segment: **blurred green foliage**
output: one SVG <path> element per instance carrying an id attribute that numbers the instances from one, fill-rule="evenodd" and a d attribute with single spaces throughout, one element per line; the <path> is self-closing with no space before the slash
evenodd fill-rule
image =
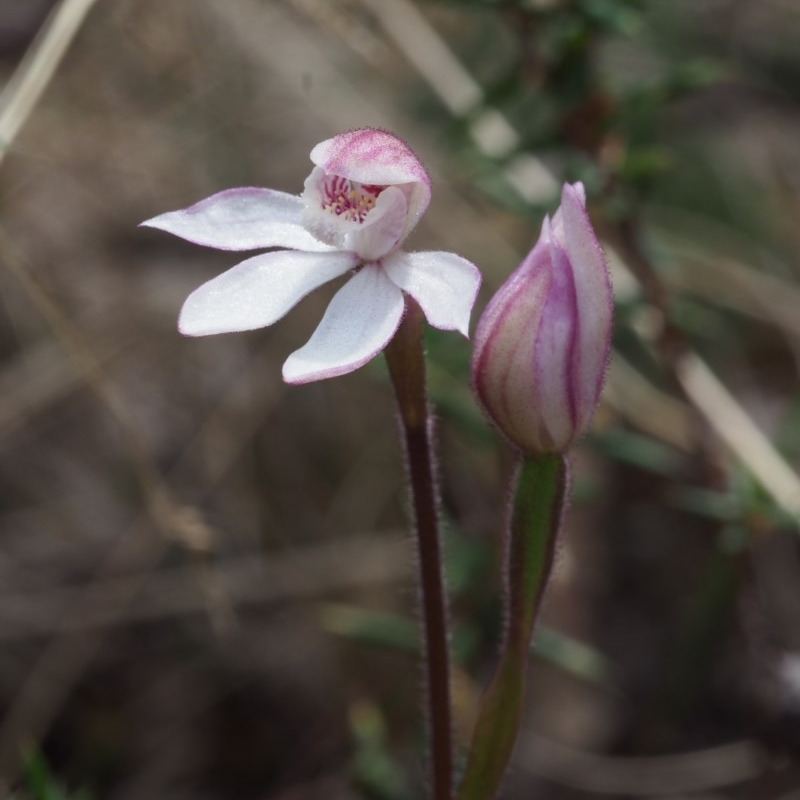
<path id="1" fill-rule="evenodd" d="M 30 750 L 27 755 L 24 762 L 24 771 L 19 791 L 9 796 L 8 800 L 91 800 L 91 796 L 88 792 L 81 790 L 70 792 L 65 789 L 52 773 L 43 755 L 37 750 Z"/>
<path id="2" fill-rule="evenodd" d="M 680 449 L 615 414 L 586 440 L 608 465 L 604 481 L 578 480 L 576 499 L 600 505 L 613 475 L 614 530 L 605 532 L 614 554 L 621 603 L 650 595 L 635 552 L 652 548 L 661 575 L 657 623 L 668 630 L 653 704 L 631 723 L 627 748 L 690 728 L 718 675 L 738 624 L 737 607 L 747 590 L 747 559 L 756 559 L 765 535 L 797 530 L 797 519 L 780 507 L 744 464 L 730 458 L 682 390 L 675 368 L 684 352 L 697 352 L 738 398 L 741 389 L 754 408 L 782 408 L 772 416 L 775 448 L 796 463 L 800 450 L 795 329 L 772 317 L 766 288 L 761 299 L 753 288 L 726 295 L 738 285 L 725 271 L 726 260 L 758 282 L 760 275 L 785 281 L 787 294 L 796 291 L 798 240 L 786 218 L 797 210 L 797 173 L 789 142 L 796 140 L 800 35 L 795 11 L 775 3 L 757 13 L 743 4 L 662 3 L 643 0 L 428 0 L 422 8 L 445 9 L 443 30 L 455 30 L 461 19 L 474 34 L 450 40 L 470 73 L 484 76 L 482 103 L 448 126 L 467 181 L 494 205 L 529 227 L 532 242 L 543 214 L 555 208 L 557 196 L 527 201 L 507 178 L 519 154 L 532 153 L 560 181 L 584 181 L 591 215 L 604 241 L 635 278 L 618 296 L 614 348 L 644 380 L 684 407 L 694 442 Z M 437 403 L 477 446 L 490 446 L 478 414 L 456 387 L 468 364 L 452 344 L 430 337 L 432 387 Z M 572 673 L 591 679 L 610 674 L 605 656 L 564 638 L 544 628 L 536 636 L 537 652 Z M 519 137 L 501 156 L 486 154 L 472 127 L 489 109 L 501 112 Z M 715 267 L 714 278 L 704 276 L 704 264 Z M 497 628 L 486 627 L 483 636 L 497 636 Z"/>

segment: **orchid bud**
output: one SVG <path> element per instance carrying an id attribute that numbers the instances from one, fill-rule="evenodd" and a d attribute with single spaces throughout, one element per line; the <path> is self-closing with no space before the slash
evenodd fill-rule
<path id="1" fill-rule="evenodd" d="M 488 303 L 475 332 L 472 365 L 473 390 L 486 413 L 510 442 L 529 455 L 564 453 L 588 428 L 600 396 L 609 352 L 612 322 L 613 298 L 607 262 L 585 209 L 585 194 L 582 184 L 564 185 L 560 206 L 552 220 L 545 218 L 536 246 Z"/>

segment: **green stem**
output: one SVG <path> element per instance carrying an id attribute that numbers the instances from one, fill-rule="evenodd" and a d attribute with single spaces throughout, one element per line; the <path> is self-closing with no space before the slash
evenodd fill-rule
<path id="1" fill-rule="evenodd" d="M 447 603 L 443 577 L 437 491 L 431 448 L 431 424 L 425 386 L 425 367 L 423 345 L 424 318 L 418 304 L 407 298 L 406 312 L 397 333 L 385 351 L 387 361 L 397 400 L 409 470 L 414 527 L 416 531 L 420 570 L 428 702 L 431 749 L 432 782 L 435 800 L 452 800 L 453 767 Z"/>
<path id="2" fill-rule="evenodd" d="M 568 483 L 567 465 L 563 454 L 533 457 L 525 456 L 517 472 L 510 523 L 506 578 L 506 630 L 499 664 L 480 706 L 463 779 L 457 796 L 459 800 L 491 800 L 497 793 L 513 749 L 519 727 L 531 636 L 554 560 L 555 547 L 566 499 Z"/>

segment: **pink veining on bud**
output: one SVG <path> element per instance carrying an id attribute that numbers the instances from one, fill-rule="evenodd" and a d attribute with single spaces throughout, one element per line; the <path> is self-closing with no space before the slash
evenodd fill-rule
<path id="1" fill-rule="evenodd" d="M 142 223 L 208 247 L 229 250 L 282 249 L 251 257 L 196 289 L 184 303 L 177 326 L 184 335 L 197 336 L 255 329 L 273 324 L 309 293 L 328 281 L 350 274 L 349 280 L 334 296 L 312 338 L 286 360 L 282 375 L 288 383 L 303 383 L 352 372 L 379 353 L 394 336 L 405 308 L 404 292 L 416 300 L 432 326 L 467 334 L 470 314 L 481 280 L 477 267 L 459 256 L 444 252 L 407 253 L 400 248 L 430 203 L 430 179 L 422 163 L 404 141 L 388 131 L 366 128 L 342 133 L 315 146 L 309 155 L 314 166 L 301 195 L 250 187 L 223 191 L 182 210 L 166 213 Z"/>
<path id="2" fill-rule="evenodd" d="M 527 454 L 563 453 L 588 429 L 601 392 L 610 346 L 613 306 L 613 298 L 607 262 L 585 209 L 584 187 L 579 183 L 563 187 L 561 204 L 552 220 L 545 218 L 540 237 L 527 257 L 489 302 L 476 328 L 472 364 L 473 391 L 487 414 L 510 442 Z"/>

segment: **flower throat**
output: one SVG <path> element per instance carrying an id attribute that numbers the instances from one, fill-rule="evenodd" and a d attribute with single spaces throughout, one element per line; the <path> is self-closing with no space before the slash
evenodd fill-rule
<path id="1" fill-rule="evenodd" d="M 321 193 L 321 205 L 323 209 L 347 220 L 361 223 L 376 204 L 377 198 L 386 187 L 378 185 L 361 184 L 336 175 L 327 175 L 324 181 Z"/>

